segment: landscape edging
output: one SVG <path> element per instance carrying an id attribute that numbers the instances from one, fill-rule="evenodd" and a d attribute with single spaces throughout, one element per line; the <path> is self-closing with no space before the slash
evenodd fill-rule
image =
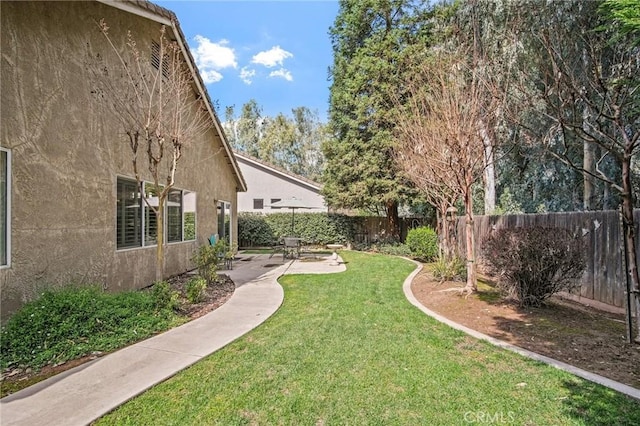
<path id="1" fill-rule="evenodd" d="M 626 395 L 640 401 L 640 390 L 633 387 L 576 367 L 554 359 L 519 347 L 484 334 L 457 323 L 446 318 L 441 315 L 430 310 L 420 303 L 414 295 L 411 289 L 411 285 L 414 279 L 423 268 L 422 264 L 412 259 L 405 258 L 418 266 L 405 280 L 403 284 L 403 289 L 405 296 L 411 304 L 415 306 L 423 312 L 438 321 L 478 339 L 486 341 L 496 346 L 512 351 L 529 358 L 549 365 L 611 389 Z"/>

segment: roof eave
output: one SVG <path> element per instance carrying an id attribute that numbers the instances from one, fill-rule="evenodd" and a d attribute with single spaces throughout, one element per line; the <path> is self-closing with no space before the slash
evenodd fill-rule
<path id="1" fill-rule="evenodd" d="M 198 91 L 204 100 L 208 111 L 213 121 L 216 130 L 220 137 L 224 149 L 236 176 L 238 185 L 236 189 L 239 192 L 247 192 L 247 184 L 241 172 L 233 151 L 228 142 L 205 86 L 197 69 L 194 58 L 192 56 L 176 15 L 171 11 L 162 7 L 145 0 L 125 0 L 121 1 L 105 0 L 96 0 L 99 2 L 154 21 L 171 28 L 179 44 L 195 82 Z"/>

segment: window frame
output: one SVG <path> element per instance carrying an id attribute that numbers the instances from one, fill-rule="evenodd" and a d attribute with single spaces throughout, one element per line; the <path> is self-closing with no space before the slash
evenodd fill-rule
<path id="1" fill-rule="evenodd" d="M 254 198 L 253 201 L 253 209 L 256 210 L 264 210 L 264 199 L 258 199 Z M 260 203 L 260 207 L 256 207 L 257 204 L 255 203 L 259 202 Z"/>
<path id="2" fill-rule="evenodd" d="M 231 244 L 233 240 L 233 219 L 234 221 L 233 212 L 233 208 L 231 202 L 223 200 L 216 200 L 216 215 L 217 227 L 218 235 L 220 240 L 226 240 L 228 244 Z M 228 235 L 227 232 L 226 219 L 227 215 L 229 219 L 228 226 Z"/>
<path id="3" fill-rule="evenodd" d="M 4 241 L 0 242 L 0 244 L 4 244 L 6 261 L 0 265 L 0 269 L 11 268 L 11 228 L 11 216 L 12 206 L 11 202 L 12 188 L 12 153 L 10 149 L 0 147 L 0 152 L 3 152 L 6 160 L 5 169 L 5 194 L 6 200 L 5 207 L 5 211 L 0 213 L 4 213 L 5 222 L 4 227 Z"/>
<path id="4" fill-rule="evenodd" d="M 180 239 L 169 240 L 169 199 L 170 195 L 167 196 L 164 207 L 164 240 L 167 245 L 188 242 L 192 242 L 197 240 L 197 192 L 195 191 L 180 189 L 175 187 L 170 190 L 174 195 L 179 194 L 180 200 L 179 210 Z M 157 239 L 149 237 L 147 226 L 147 214 L 153 214 L 152 210 L 146 203 L 148 185 L 153 185 L 153 183 L 148 181 L 137 182 L 137 180 L 129 177 L 118 175 L 116 181 L 116 200 L 119 200 L 119 189 L 121 181 L 132 183 L 138 188 L 140 201 L 138 217 L 140 234 L 137 239 L 139 241 L 136 245 L 118 246 L 120 239 L 118 233 L 118 228 L 120 224 L 117 219 L 118 213 L 118 208 L 116 205 L 116 252 L 153 247 L 157 247 Z M 186 213 L 193 213 L 193 238 L 185 238 L 186 234 L 185 229 L 185 195 L 190 194 L 194 197 L 193 207 L 194 211 Z"/>
<path id="5" fill-rule="evenodd" d="M 277 202 L 282 201 L 282 199 L 280 198 L 271 198 L 271 204 L 270 209 L 274 210 L 278 210 L 283 208 L 281 207 L 271 205 Z"/>

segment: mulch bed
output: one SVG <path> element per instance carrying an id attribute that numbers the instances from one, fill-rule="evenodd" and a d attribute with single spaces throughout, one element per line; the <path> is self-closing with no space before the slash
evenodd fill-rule
<path id="1" fill-rule="evenodd" d="M 572 302 L 554 298 L 541 307 L 523 309 L 511 302 L 496 296 L 496 289 L 481 286 L 477 294 L 465 297 L 456 292 L 447 290 L 463 286 L 463 283 L 441 282 L 434 279 L 429 270 L 423 269 L 413 281 L 412 290 L 416 298 L 427 308 L 453 321 L 484 334 L 631 386 L 640 389 L 640 344 L 627 344 L 624 316 L 601 311 Z"/>

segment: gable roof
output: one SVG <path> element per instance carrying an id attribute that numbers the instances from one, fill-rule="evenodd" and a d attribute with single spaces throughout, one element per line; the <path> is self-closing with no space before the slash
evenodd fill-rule
<path id="1" fill-rule="evenodd" d="M 235 156 L 241 160 L 249 164 L 268 171 L 275 175 L 298 183 L 309 188 L 319 192 L 322 188 L 322 184 L 319 183 L 302 176 L 290 172 L 286 170 L 263 161 L 248 154 L 239 152 L 234 150 Z"/>
<path id="2" fill-rule="evenodd" d="M 247 185 L 233 152 L 227 140 L 223 129 L 214 108 L 212 102 L 205 85 L 199 73 L 194 59 L 188 47 L 185 36 L 181 29 L 176 15 L 171 11 L 146 0 L 96 0 L 99 2 L 159 23 L 171 29 L 180 47 L 184 57 L 193 77 L 197 90 L 204 100 L 206 100 L 205 105 L 211 117 L 217 132 L 219 134 L 227 159 L 233 170 L 237 181 L 237 190 L 241 192 L 247 192 Z"/>

